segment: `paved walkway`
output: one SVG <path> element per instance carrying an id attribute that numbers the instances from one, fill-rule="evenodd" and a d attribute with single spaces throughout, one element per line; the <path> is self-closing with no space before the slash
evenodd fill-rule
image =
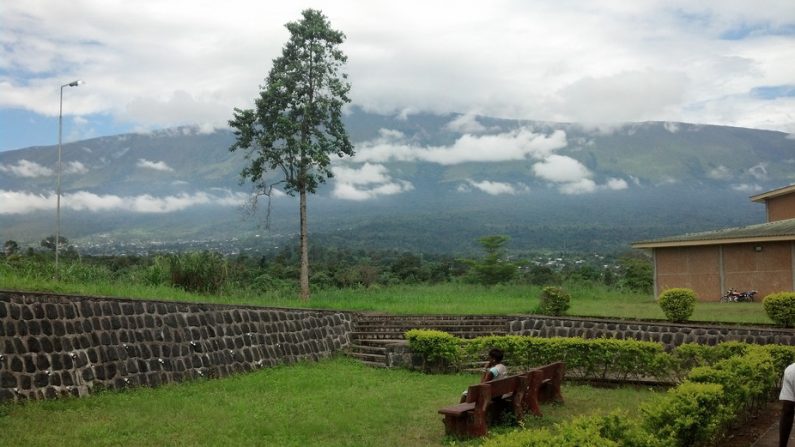
<path id="1" fill-rule="evenodd" d="M 749 447 L 778 447 L 779 424 L 780 423 L 776 422 L 756 441 Z M 795 447 L 795 429 L 790 435 L 788 447 Z"/>

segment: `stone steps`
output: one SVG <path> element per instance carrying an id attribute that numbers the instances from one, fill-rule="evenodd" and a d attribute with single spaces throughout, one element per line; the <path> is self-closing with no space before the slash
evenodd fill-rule
<path id="1" fill-rule="evenodd" d="M 503 335 L 508 333 L 507 318 L 486 316 L 452 316 L 448 315 L 414 316 L 377 315 L 363 314 L 358 317 L 351 333 L 351 346 L 349 350 L 350 355 L 369 365 L 379 364 L 384 367 L 387 362 L 385 345 L 399 341 L 404 340 L 404 333 L 411 329 L 425 329 L 440 330 L 461 338 L 471 338 L 490 335 Z M 477 365 L 473 365 L 473 369 L 477 369 Z"/>

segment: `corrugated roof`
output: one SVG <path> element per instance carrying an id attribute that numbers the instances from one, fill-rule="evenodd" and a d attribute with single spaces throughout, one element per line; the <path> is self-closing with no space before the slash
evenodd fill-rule
<path id="1" fill-rule="evenodd" d="M 783 241 L 795 240 L 795 218 L 778 221 L 741 227 L 730 228 L 712 231 L 686 234 L 645 241 L 636 242 L 631 245 L 635 248 L 648 248 L 728 244 Z"/>

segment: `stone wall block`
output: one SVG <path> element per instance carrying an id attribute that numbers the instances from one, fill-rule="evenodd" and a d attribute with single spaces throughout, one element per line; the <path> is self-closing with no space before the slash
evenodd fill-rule
<path id="1" fill-rule="evenodd" d="M 0 356 L 0 400 L 52 398 L 67 395 L 84 396 L 101 389 L 121 389 L 136 386 L 158 386 L 164 383 L 200 377 L 217 377 L 298 360 L 323 358 L 349 345 L 354 316 L 349 313 L 283 309 L 263 309 L 217 305 L 205 305 L 35 294 L 0 292 L 0 333 L 3 337 Z"/>

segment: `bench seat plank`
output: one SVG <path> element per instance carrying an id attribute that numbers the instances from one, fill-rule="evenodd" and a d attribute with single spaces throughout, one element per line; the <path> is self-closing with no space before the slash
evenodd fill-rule
<path id="1" fill-rule="evenodd" d="M 475 407 L 475 402 L 468 402 L 466 403 L 462 403 L 446 407 L 439 410 L 438 413 L 448 415 L 446 414 L 455 415 L 460 415 L 469 411 L 472 411 Z"/>

